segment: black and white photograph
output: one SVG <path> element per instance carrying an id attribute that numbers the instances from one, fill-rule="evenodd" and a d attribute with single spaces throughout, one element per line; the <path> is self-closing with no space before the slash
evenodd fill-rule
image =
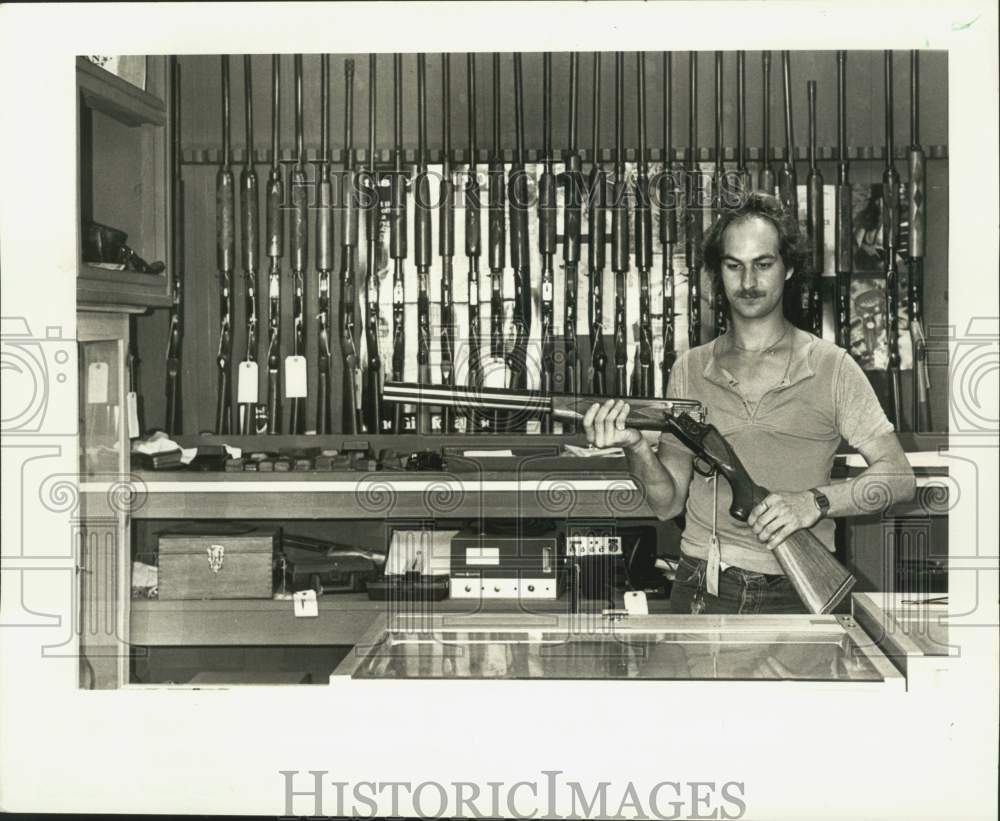
<path id="1" fill-rule="evenodd" d="M 2 274 L 3 595 L 0 623 L 0 805 L 5 811 L 432 818 L 995 818 L 997 810 L 998 675 L 997 496 L 1000 367 L 997 9 L 981 2 L 937 10 L 909 2 L 865 9 L 804 3 L 416 3 L 10 5 L 3 8 L 1 92 L 11 117 L 0 144 L 7 194 L 0 205 Z M 50 43 L 31 39 L 56 16 L 65 18 Z"/>

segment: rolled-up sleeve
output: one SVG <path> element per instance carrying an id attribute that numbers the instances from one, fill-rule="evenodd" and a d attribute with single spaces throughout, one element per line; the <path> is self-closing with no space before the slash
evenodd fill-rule
<path id="1" fill-rule="evenodd" d="M 844 440 L 856 450 L 877 437 L 894 431 L 894 426 L 888 419 L 869 380 L 862 369 L 848 353 L 844 352 L 835 378 L 834 397 L 837 428 Z"/>

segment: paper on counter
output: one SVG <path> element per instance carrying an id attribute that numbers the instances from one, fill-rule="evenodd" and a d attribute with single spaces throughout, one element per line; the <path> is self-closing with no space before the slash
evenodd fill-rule
<path id="1" fill-rule="evenodd" d="M 624 450 L 619 447 L 600 448 L 592 447 L 582 447 L 569 444 L 564 445 L 565 452 L 573 456 L 582 457 L 591 457 L 602 456 L 619 457 L 624 458 Z"/>
<path id="2" fill-rule="evenodd" d="M 495 457 L 499 458 L 506 457 L 514 457 L 513 451 L 509 449 L 505 450 L 471 450 L 463 451 L 463 457 L 474 458 L 484 458 Z"/>

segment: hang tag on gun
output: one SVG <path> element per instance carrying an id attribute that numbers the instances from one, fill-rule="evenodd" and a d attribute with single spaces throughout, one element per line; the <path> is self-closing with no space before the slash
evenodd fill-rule
<path id="1" fill-rule="evenodd" d="M 137 438 L 141 435 L 138 413 L 138 400 L 136 392 L 130 390 L 126 396 L 128 438 L 133 439 Z"/>
<path id="2" fill-rule="evenodd" d="M 290 355 L 285 358 L 285 373 L 284 386 L 286 399 L 299 398 L 307 398 L 307 371 L 305 358 L 300 355 Z"/>
<path id="3" fill-rule="evenodd" d="M 87 404 L 107 404 L 108 398 L 109 368 L 106 362 L 93 362 L 88 366 L 87 381 Z"/>
<path id="4" fill-rule="evenodd" d="M 258 388 L 259 384 L 257 363 L 252 361 L 244 361 L 239 364 L 237 386 L 237 400 L 238 404 L 257 404 L 258 400 Z"/>
<path id="5" fill-rule="evenodd" d="M 293 610 L 295 618 L 307 618 L 318 617 L 318 603 L 315 590 L 310 589 L 293 593 Z"/>

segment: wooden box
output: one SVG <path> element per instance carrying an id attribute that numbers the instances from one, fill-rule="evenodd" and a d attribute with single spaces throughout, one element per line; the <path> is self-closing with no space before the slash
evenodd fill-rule
<path id="1" fill-rule="evenodd" d="M 222 599 L 271 599 L 273 594 L 273 563 L 278 540 L 278 530 L 256 530 L 241 534 L 226 534 L 164 533 L 159 536 L 158 595 L 160 600 Z"/>

